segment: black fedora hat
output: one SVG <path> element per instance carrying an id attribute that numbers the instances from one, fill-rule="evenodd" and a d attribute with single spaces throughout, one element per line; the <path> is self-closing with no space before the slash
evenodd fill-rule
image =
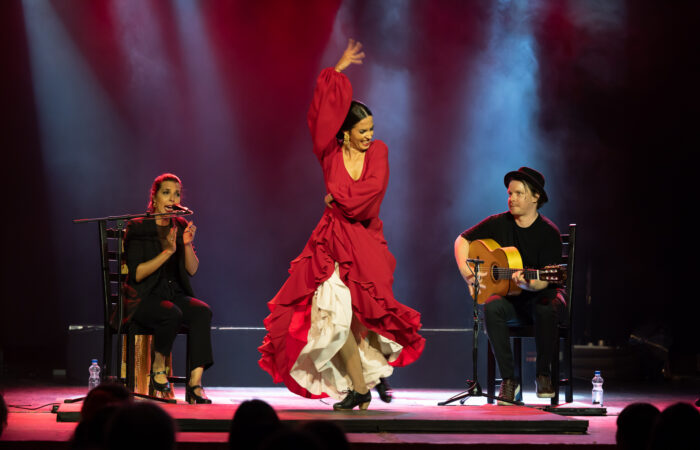
<path id="1" fill-rule="evenodd" d="M 504 183 L 507 188 L 511 180 L 516 179 L 514 180 L 526 181 L 533 187 L 535 191 L 539 193 L 541 198 L 539 204 L 543 204 L 548 201 L 548 197 L 544 189 L 545 179 L 541 173 L 534 169 L 527 167 L 521 167 L 516 171 L 512 171 L 506 174 L 504 178 Z"/>

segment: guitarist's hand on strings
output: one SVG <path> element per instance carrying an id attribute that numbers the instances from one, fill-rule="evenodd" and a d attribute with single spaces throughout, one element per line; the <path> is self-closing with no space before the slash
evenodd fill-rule
<path id="1" fill-rule="evenodd" d="M 520 288 L 524 290 L 533 291 L 538 291 L 545 288 L 550 284 L 546 281 L 532 279 L 528 280 L 525 276 L 523 271 L 517 271 L 512 274 L 512 279 L 516 284 Z"/>
<path id="2" fill-rule="evenodd" d="M 516 285 L 522 289 L 527 289 L 529 285 L 528 281 L 525 277 L 523 271 L 517 271 L 512 274 L 512 279 L 515 283 Z"/>

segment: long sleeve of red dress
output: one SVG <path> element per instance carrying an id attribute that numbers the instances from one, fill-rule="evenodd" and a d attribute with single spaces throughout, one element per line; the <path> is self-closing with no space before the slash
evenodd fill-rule
<path id="1" fill-rule="evenodd" d="M 307 120 L 312 139 L 314 152 L 321 162 L 327 154 L 337 146 L 336 137 L 350 108 L 352 100 L 352 87 L 347 77 L 331 68 L 326 68 L 319 75 L 315 89 L 314 96 L 307 115 Z"/>

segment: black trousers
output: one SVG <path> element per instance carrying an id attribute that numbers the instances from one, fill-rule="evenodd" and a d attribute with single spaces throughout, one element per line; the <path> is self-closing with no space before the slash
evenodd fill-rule
<path id="1" fill-rule="evenodd" d="M 485 304 L 485 319 L 487 332 L 501 375 L 503 379 L 514 379 L 514 362 L 508 330 L 509 326 L 534 325 L 536 348 L 536 375 L 551 375 L 551 366 L 557 332 L 557 327 L 560 322 L 561 314 L 565 307 L 565 301 L 561 292 L 556 289 L 544 289 L 527 298 L 491 296 Z"/>
<path id="2" fill-rule="evenodd" d="M 164 289 L 157 289 L 158 292 L 141 301 L 132 319 L 140 325 L 153 330 L 155 351 L 167 356 L 171 352 L 174 341 L 178 332 L 183 324 L 189 328 L 188 348 L 191 368 L 202 367 L 207 368 L 213 364 L 213 360 L 211 340 L 211 324 L 212 312 L 210 308 L 205 302 L 185 295 L 179 287 L 168 290 Z"/>

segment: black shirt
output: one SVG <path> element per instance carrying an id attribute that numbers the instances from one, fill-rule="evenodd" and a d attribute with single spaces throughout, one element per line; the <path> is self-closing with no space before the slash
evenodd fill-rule
<path id="1" fill-rule="evenodd" d="M 178 260 L 174 257 L 170 257 L 163 266 L 163 270 L 161 272 L 161 279 L 169 283 L 178 283 Z M 160 241 L 162 250 L 166 249 L 169 245 L 167 238 L 171 229 L 171 224 L 163 226 L 156 224 L 158 236 Z"/>
<path id="2" fill-rule="evenodd" d="M 163 228 L 162 234 L 165 227 L 158 227 L 153 220 L 136 219 L 128 222 L 124 243 L 125 247 L 125 257 L 127 262 L 129 275 L 126 282 L 132 289 L 126 291 L 127 298 L 147 298 L 158 284 L 161 279 L 168 280 L 176 280 L 180 288 L 189 296 L 194 296 L 189 280 L 190 276 L 186 271 L 184 262 L 185 258 L 184 251 L 183 232 L 187 225 L 187 221 L 180 217 L 171 218 L 171 224 L 177 227 L 176 251 L 169 259 L 169 261 L 147 277 L 138 282 L 133 277 L 139 264 L 155 257 L 164 249 L 158 229 Z"/>
<path id="3" fill-rule="evenodd" d="M 490 216 L 462 233 L 461 236 L 470 242 L 479 239 L 493 239 L 502 247 L 515 246 L 520 254 L 525 268 L 539 269 L 549 265 L 561 264 L 562 246 L 560 232 L 556 225 L 539 213 L 537 218 L 529 227 L 523 228 L 517 225 L 513 216 L 509 211 Z M 531 294 L 527 291 L 522 291 L 526 296 Z"/>

